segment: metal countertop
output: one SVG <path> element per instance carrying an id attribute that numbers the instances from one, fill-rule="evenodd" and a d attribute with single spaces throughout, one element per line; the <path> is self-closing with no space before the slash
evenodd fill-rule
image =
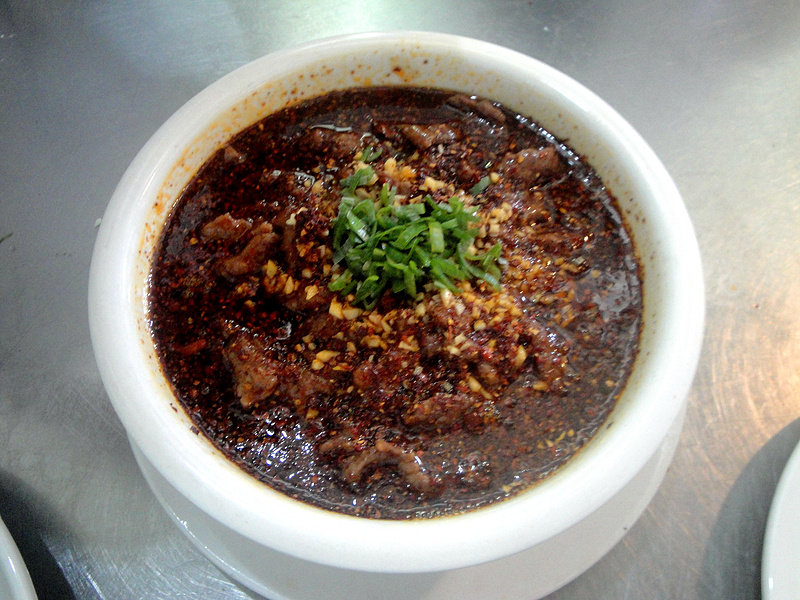
<path id="1" fill-rule="evenodd" d="M 251 598 L 195 550 L 163 512 L 141 476 L 99 378 L 89 340 L 86 301 L 89 264 L 98 221 L 124 169 L 151 134 L 186 100 L 228 71 L 273 50 L 333 34 L 390 29 L 436 30 L 479 38 L 513 48 L 551 64 L 595 91 L 632 123 L 660 156 L 681 190 L 696 229 L 704 263 L 707 298 L 707 326 L 700 364 L 690 398 L 686 425 L 672 465 L 655 499 L 624 539 L 592 569 L 548 598 L 554 600 L 594 598 L 735 600 L 759 598 L 762 539 L 773 491 L 789 454 L 800 439 L 800 111 L 800 2 L 706 1 L 690 2 L 371 2 L 60 2 L 0 0 L 0 514 L 17 542 L 41 599 L 56 598 Z"/>

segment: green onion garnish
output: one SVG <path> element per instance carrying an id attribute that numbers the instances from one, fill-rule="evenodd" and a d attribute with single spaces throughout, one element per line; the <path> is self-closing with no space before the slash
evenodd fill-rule
<path id="1" fill-rule="evenodd" d="M 369 146 L 362 150 L 361 156 L 361 160 L 365 163 L 369 163 L 379 158 L 382 153 L 382 149 L 380 148 L 375 149 L 373 146 Z"/>
<path id="2" fill-rule="evenodd" d="M 487 189 L 490 183 L 490 179 L 489 176 L 485 176 L 475 184 L 470 190 L 471 195 L 475 196 Z"/>
<path id="3" fill-rule="evenodd" d="M 502 249 L 499 243 L 482 253 L 471 251 L 472 242 L 479 232 L 471 225 L 479 220 L 476 207 L 467 207 L 455 196 L 446 203 L 437 203 L 428 194 L 421 203 L 395 204 L 395 190 L 384 183 L 375 200 L 356 197 L 356 188 L 374 185 L 375 174 L 371 167 L 366 167 L 341 180 L 342 194 L 338 215 L 332 227 L 334 262 L 345 267 L 329 284 L 329 289 L 343 295 L 354 293 L 354 303 L 372 309 L 387 289 L 395 293 L 404 292 L 412 297 L 429 281 L 438 287 L 458 293 L 457 281 L 479 278 L 498 290 L 501 276 Z M 379 154 L 370 147 L 362 151 L 362 161 L 374 160 Z M 471 188 L 473 195 L 485 189 L 489 182 L 487 177 Z"/>
<path id="4" fill-rule="evenodd" d="M 340 182 L 343 189 L 352 195 L 357 187 L 362 187 L 368 184 L 375 174 L 373 170 L 369 167 L 366 167 L 358 170 L 354 173 Z"/>

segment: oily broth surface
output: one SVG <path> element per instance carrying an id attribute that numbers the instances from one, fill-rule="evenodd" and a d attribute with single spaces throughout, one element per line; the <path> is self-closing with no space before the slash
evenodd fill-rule
<path id="1" fill-rule="evenodd" d="M 150 324 L 164 371 L 193 422 L 226 456 L 275 489 L 324 508 L 372 518 L 428 517 L 465 511 L 501 500 L 547 476 L 577 452 L 607 418 L 627 379 L 636 351 L 641 323 L 641 293 L 638 261 L 614 198 L 579 156 L 532 121 L 488 102 L 431 89 L 381 88 L 338 92 L 298 104 L 269 117 L 237 135 L 198 171 L 171 213 L 152 264 L 150 299 Z M 430 289 L 419 299 L 388 293 L 373 311 L 362 311 L 326 289 L 333 272 L 328 231 L 336 217 L 342 179 L 358 168 L 358 152 L 369 145 L 382 151 L 371 164 L 382 182 L 396 187 L 401 202 L 413 202 L 426 195 L 441 203 L 456 194 L 478 210 L 481 246 L 502 243 L 505 265 L 501 292 L 474 281 L 457 295 Z M 481 193 L 469 191 L 486 176 L 493 182 Z"/>

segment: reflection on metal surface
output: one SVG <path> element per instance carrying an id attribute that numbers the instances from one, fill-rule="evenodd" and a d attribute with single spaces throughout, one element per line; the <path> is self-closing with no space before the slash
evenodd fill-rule
<path id="1" fill-rule="evenodd" d="M 272 50 L 326 35 L 389 28 L 440 30 L 494 41 L 550 63 L 596 91 L 634 125 L 662 158 L 682 192 L 695 225 L 703 255 L 708 302 L 706 339 L 681 442 L 663 487 L 633 530 L 595 568 L 549 597 L 553 600 L 580 598 L 742 600 L 758 597 L 758 561 L 766 515 L 779 474 L 800 433 L 800 211 L 800 7 L 797 2 L 703 1 L 680 7 L 642 1 L 629 3 L 441 1 L 241 4 L 236 2 L 110 3 L 103 5 L 8 1 L 0 4 L 0 182 L 0 235 L 14 233 L 0 248 L 0 484 L 2 516 L 24 515 L 32 537 L 58 568 L 31 568 L 34 584 L 58 590 L 68 586 L 75 598 L 249 598 L 179 535 L 142 480 L 99 381 L 89 346 L 85 290 L 95 227 L 119 177 L 144 141 L 178 106 L 221 74 Z"/>

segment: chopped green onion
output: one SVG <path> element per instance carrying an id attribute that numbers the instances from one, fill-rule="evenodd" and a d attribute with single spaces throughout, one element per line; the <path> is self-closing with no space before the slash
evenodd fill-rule
<path id="1" fill-rule="evenodd" d="M 429 224 L 422 221 L 416 221 L 402 228 L 399 234 L 392 243 L 393 247 L 403 250 L 409 248 L 413 241 L 424 231 L 429 229 Z"/>
<path id="2" fill-rule="evenodd" d="M 366 186 L 375 174 L 372 168 L 368 167 L 360 169 L 348 177 L 341 180 L 341 186 L 352 194 L 356 188 Z"/>
<path id="3" fill-rule="evenodd" d="M 346 215 L 350 230 L 362 241 L 368 241 L 370 233 L 367 224 L 355 215 L 353 211 L 348 211 Z"/>
<path id="4" fill-rule="evenodd" d="M 395 205 L 392 207 L 392 211 L 395 216 L 401 219 L 406 219 L 410 221 L 414 221 L 420 218 L 421 215 L 425 214 L 425 205 L 420 203 L 414 203 L 406 205 Z"/>
<path id="5" fill-rule="evenodd" d="M 349 269 L 344 271 L 338 275 L 333 279 L 329 285 L 329 289 L 332 291 L 340 291 L 344 289 L 351 283 L 352 279 L 352 274 Z"/>
<path id="6" fill-rule="evenodd" d="M 329 282 L 329 290 L 345 295 L 354 293 L 354 303 L 372 309 L 387 290 L 415 297 L 421 287 L 430 282 L 440 288 L 459 293 L 456 281 L 478 278 L 498 290 L 503 263 L 502 248 L 498 243 L 486 252 L 475 254 L 472 242 L 479 232 L 473 224 L 479 220 L 476 207 L 466 207 L 458 197 L 451 197 L 447 203 L 437 203 L 428 194 L 421 203 L 397 204 L 395 189 L 383 184 L 374 199 L 358 199 L 355 189 L 375 185 L 375 173 L 371 167 L 366 167 L 341 180 L 342 196 L 337 217 L 332 227 L 333 249 L 333 262 L 345 268 Z M 381 153 L 369 147 L 362 150 L 361 159 L 365 162 L 376 159 Z M 485 177 L 472 190 L 473 195 L 484 190 L 490 181 Z"/>
<path id="7" fill-rule="evenodd" d="M 384 207 L 388 207 L 392 205 L 396 194 L 396 188 L 392 187 L 390 188 L 388 184 L 384 183 L 379 194 L 379 200 L 380 204 Z"/>
<path id="8" fill-rule="evenodd" d="M 441 223 L 434 220 L 428 221 L 428 228 L 430 247 L 431 253 L 438 254 L 444 253 L 445 245 L 443 229 Z"/>
<path id="9" fill-rule="evenodd" d="M 382 149 L 380 148 L 376 149 L 371 146 L 367 146 L 361 153 L 361 159 L 364 163 L 368 163 L 373 161 L 380 157 L 382 153 Z"/>
<path id="10" fill-rule="evenodd" d="M 470 194 L 475 196 L 486 190 L 490 184 L 490 180 L 489 176 L 485 176 L 470 189 Z"/>

